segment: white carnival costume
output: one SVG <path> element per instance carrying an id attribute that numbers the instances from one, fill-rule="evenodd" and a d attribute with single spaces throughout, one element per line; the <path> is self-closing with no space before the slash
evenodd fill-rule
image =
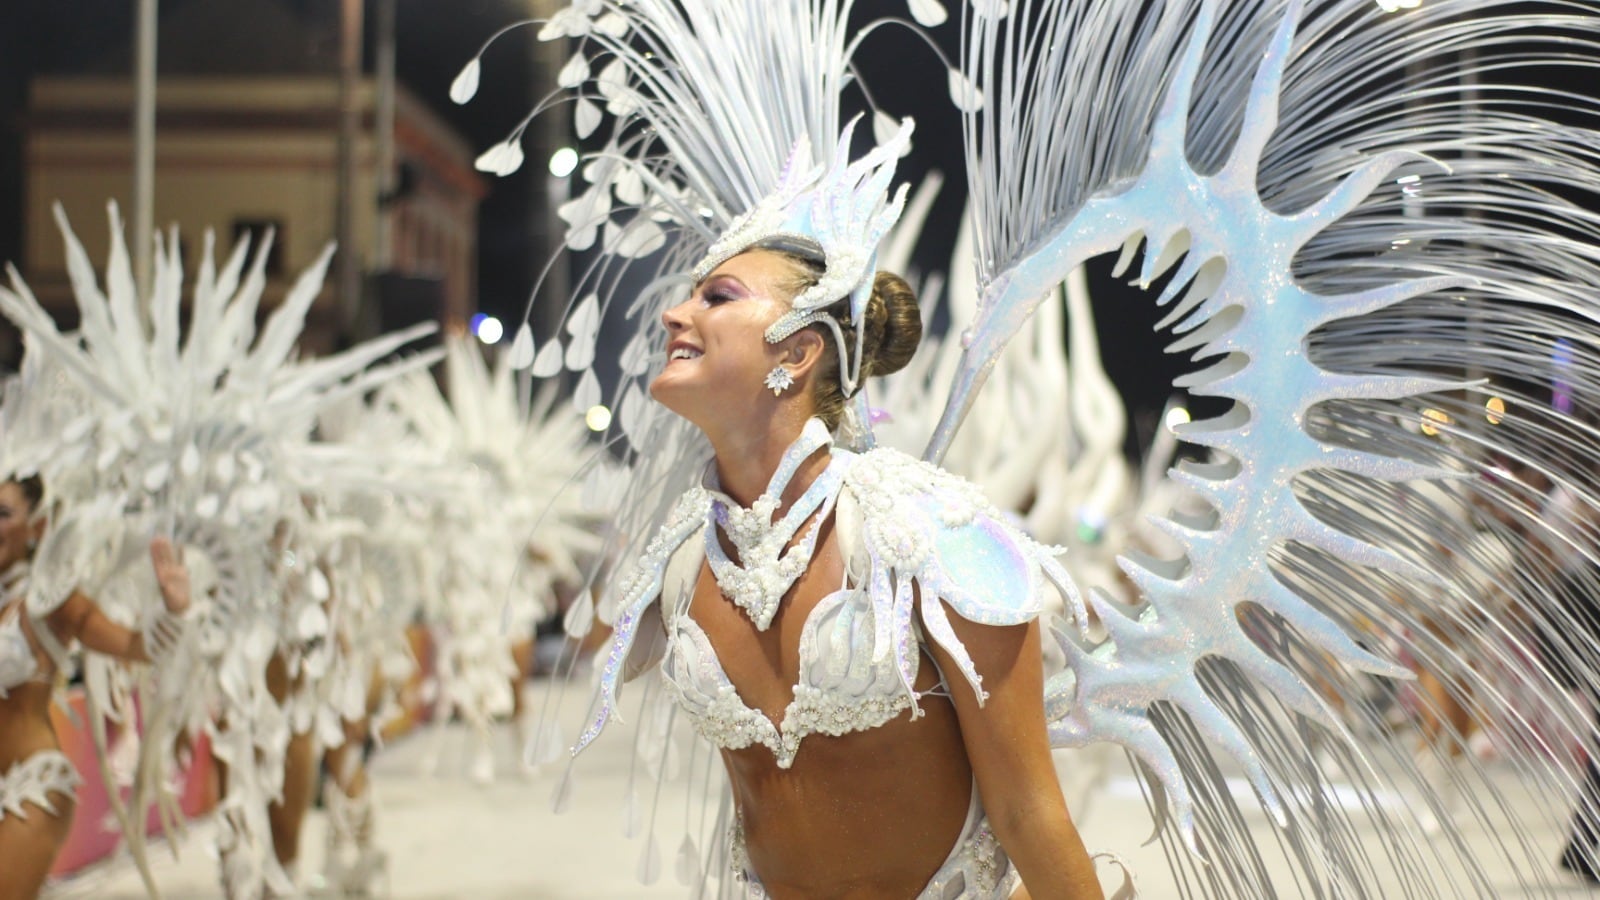
<path id="1" fill-rule="evenodd" d="M 599 551 L 602 515 L 583 501 L 571 487 L 585 461 L 586 430 L 581 420 L 547 387 L 531 398 L 520 394 L 514 371 L 504 357 L 491 371 L 474 340 L 463 336 L 445 340 L 444 389 L 428 373 L 418 372 L 385 388 L 378 404 L 406 428 L 410 439 L 432 464 L 459 475 L 428 507 L 434 548 L 425 561 L 433 569 L 421 613 L 437 639 L 439 721 L 442 728 L 456 712 L 474 729 L 480 744 L 470 772 L 477 781 L 490 781 L 494 773 L 490 736 L 493 721 L 513 711 L 512 689 L 521 683 L 511 654 L 515 640 L 531 640 L 535 624 L 553 613 L 554 582 L 583 580 L 579 559 Z"/>
<path id="2" fill-rule="evenodd" d="M 235 898 L 292 893 L 293 886 L 274 858 L 266 813 L 281 787 L 289 718 L 266 688 L 266 664 L 281 643 L 329 638 L 317 597 L 286 609 L 273 551 L 275 531 L 303 513 L 302 498 L 329 486 L 363 482 L 371 461 L 310 440 L 317 410 L 433 360 L 428 354 L 374 368 L 373 364 L 432 329 L 431 324 L 376 339 L 324 360 L 294 360 L 292 354 L 332 250 L 297 281 L 257 334 L 256 321 L 266 283 L 264 247 L 246 271 L 248 241 L 240 241 L 224 268 L 216 268 L 208 232 L 186 330 L 180 324 L 183 265 L 176 236 L 157 248 L 151 295 L 141 303 L 113 205 L 111 255 L 103 294 L 87 256 L 58 209 L 82 332 L 64 336 L 13 270 L 10 290 L 0 289 L 0 310 L 25 333 L 29 358 L 14 394 L 35 423 L 7 435 L 7 472 L 42 475 L 52 496 L 51 527 L 34 560 L 29 597 L 63 597 L 76 586 L 94 595 L 112 619 L 157 624 L 163 611 L 151 578 L 125 572 L 120 551 L 162 532 L 187 551 L 194 596 L 187 632 L 146 640 L 164 659 L 151 678 L 135 681 L 120 667 L 90 656 L 85 670 L 93 733 L 104 765 L 107 719 L 139 723 L 129 802 L 112 804 L 148 888 L 157 893 L 144 864 L 144 821 L 150 807 L 159 810 L 170 834 L 180 825 L 171 776 L 175 735 L 206 733 L 214 755 L 228 766 L 228 782 L 215 816 L 224 890 Z M 75 403 L 51 405 L 61 390 L 63 380 Z M 72 419 L 57 429 L 43 423 L 70 411 Z"/>
<path id="3" fill-rule="evenodd" d="M 1106 636 L 1092 639 L 1083 604 L 1052 641 L 1068 667 L 1047 682 L 1046 711 L 1054 744 L 1119 743 L 1139 761 L 1182 894 L 1276 897 L 1267 858 L 1282 860 L 1308 894 L 1446 896 L 1492 893 L 1481 859 L 1498 855 L 1531 888 L 1530 816 L 1555 816 L 1575 762 L 1568 753 L 1516 755 L 1516 785 L 1470 773 L 1486 841 L 1420 841 L 1418 812 L 1379 801 L 1380 785 L 1410 786 L 1439 808 L 1403 746 L 1381 730 L 1358 673 L 1407 674 L 1367 648 L 1395 641 L 1468 686 L 1525 747 L 1547 746 L 1483 673 L 1418 635 L 1415 611 L 1391 609 L 1388 593 L 1443 587 L 1483 614 L 1456 624 L 1500 659 L 1527 658 L 1538 630 L 1581 627 L 1555 593 L 1552 567 L 1530 555 L 1514 586 L 1533 626 L 1476 601 L 1462 571 L 1485 571 L 1473 530 L 1447 519 L 1416 487 L 1434 481 L 1507 511 L 1535 536 L 1597 561 L 1593 541 L 1558 534 L 1502 482 L 1469 480 L 1502 453 L 1560 485 L 1584 509 L 1600 505 L 1593 482 L 1570 462 L 1595 456 L 1596 432 L 1540 393 L 1600 396 L 1592 349 L 1600 342 L 1600 225 L 1562 192 L 1600 198 L 1600 140 L 1591 126 L 1551 120 L 1540 88 L 1503 83 L 1508 65 L 1533 61 L 1593 73 L 1597 15 L 1574 6 L 1536 14 L 1499 0 L 1442 0 L 1394 13 L 1365 0 L 974 0 L 962 4 L 963 61 L 948 83 L 964 110 L 980 304 L 927 458 L 940 459 L 1008 339 L 1084 260 L 1121 249 L 1120 273 L 1144 251 L 1141 285 L 1171 273 L 1157 300 L 1204 368 L 1181 386 L 1234 401 L 1229 413 L 1183 427 L 1182 438 L 1213 449 L 1213 463 L 1177 467 L 1171 477 L 1204 505 L 1155 520 L 1183 551 L 1170 561 L 1130 553 L 1120 563 L 1141 596 L 1130 606 L 1092 590 L 1084 598 Z M 774 524 L 770 501 L 741 511 L 692 481 L 705 451 L 686 426 L 653 419 L 641 396 L 647 330 L 676 279 L 659 279 L 629 311 L 640 331 L 623 355 L 620 430 L 640 452 L 635 483 L 661 488 L 625 523 L 653 536 L 615 603 L 616 641 L 601 670 L 596 713 L 580 749 L 615 715 L 619 680 L 660 651 L 664 689 L 718 746 L 764 745 L 791 760 L 808 732 L 864 728 L 916 705 L 907 674 L 914 583 L 931 639 L 960 657 L 931 594 L 974 621 L 1015 622 L 1037 615 L 1044 579 L 1073 598 L 1051 554 L 1010 529 L 960 480 L 867 445 L 867 417 L 858 415 L 798 512 Z M 600 125 L 599 99 L 620 123 L 584 172 L 593 187 L 562 208 L 574 250 L 603 241 L 595 277 L 605 294 L 630 264 L 658 277 L 707 266 L 755 245 L 800 249 L 825 260 L 823 287 L 802 294 L 768 339 L 860 310 L 878 241 L 900 202 L 887 194 L 906 129 L 878 128 L 880 146 L 854 165 L 839 134 L 838 94 L 848 83 L 850 3 L 808 0 L 743 4 L 584 0 L 554 16 L 541 37 L 579 36 L 610 60 L 593 83 L 583 48 L 563 71 L 582 136 Z M 802 517 L 832 506 L 854 563 L 846 589 L 817 608 L 836 628 L 814 631 L 794 703 L 780 726 L 742 706 L 679 600 L 685 569 L 705 555 L 722 589 L 761 625 L 804 562 L 805 546 L 778 554 Z M 1552 688 L 1542 701 L 1569 741 L 1594 742 L 1586 716 Z M 596 309 L 584 299 L 565 355 L 591 358 Z M 701 858 L 691 840 L 679 853 L 679 876 L 718 875 L 719 840 Z M 1239 824 L 1254 799 L 1279 826 L 1273 842 L 1254 840 Z M 1600 681 L 1600 652 L 1580 645 L 1568 662 L 1591 691 Z M 741 548 L 742 570 L 695 537 L 719 528 Z M 536 351 L 526 329 L 516 340 L 522 362 L 562 361 L 559 339 Z M 948 895 L 990 896 L 990 878 L 972 869 Z M 665 718 L 646 716 L 642 744 L 660 760 Z M 492 170 L 515 162 L 517 133 L 480 160 Z M 847 392 L 858 387 L 859 356 L 841 342 Z M 939 2 L 911 0 L 923 25 L 946 18 Z M 1330 779 L 1346 781 L 1359 803 L 1331 803 Z M 1594 101 L 1563 94 L 1575 117 L 1595 115 Z M 1232 770 L 1242 770 L 1255 797 L 1229 791 Z M 639 871 L 659 873 L 653 834 Z M 457 84 L 458 100 L 477 79 L 476 59 Z M 1520 30 L 1533 50 L 1502 42 L 1505 29 Z M 1525 677 L 1549 685 L 1551 673 L 1535 661 Z M 962 667 L 967 688 L 981 691 L 981 673 Z M 725 803 L 717 827 L 738 835 Z"/>
<path id="4" fill-rule="evenodd" d="M 26 683 L 46 681 L 29 639 L 30 633 L 51 656 L 57 671 L 67 671 L 71 662 L 43 617 L 33 615 L 26 603 L 25 595 L 29 565 L 23 562 L 13 566 L 0 589 L 0 699 Z M 58 814 L 51 795 L 72 799 L 81 780 L 67 756 L 58 750 L 41 750 L 0 772 L 0 818 L 27 816 L 26 804 L 31 804 L 51 815 Z"/>
<path id="5" fill-rule="evenodd" d="M 763 744 L 788 769 L 807 734 L 841 735 L 877 727 L 907 711 L 919 716 L 915 683 L 921 659 L 916 621 L 955 658 L 968 687 L 983 698 L 982 679 L 946 620 L 945 603 L 964 619 L 990 625 L 1018 625 L 1043 613 L 1045 582 L 1075 600 L 1069 581 L 1052 554 L 1006 523 L 970 483 L 886 447 L 858 454 L 834 446 L 829 466 L 777 524 L 770 520 L 778 499 L 801 462 L 832 442 L 826 427 L 814 418 L 789 450 L 764 494 L 747 510 L 717 491 L 714 479 L 687 494 L 646 551 L 637 574 L 624 583 L 612 646 L 601 667 L 598 714 L 573 751 L 580 751 L 599 734 L 615 708 L 621 677 L 659 661 L 665 689 L 703 737 L 724 750 Z M 779 724 L 744 704 L 722 669 L 708 640 L 686 612 L 696 574 L 706 560 L 724 591 L 763 630 L 770 624 L 782 597 L 809 563 L 819 529 L 832 514 L 853 582 L 819 603 L 804 624 L 800 646 L 801 679 Z M 983 819 L 976 793 L 967 829 L 924 895 L 941 898 L 965 884 L 968 896 L 1008 896 L 1014 880 Z M 725 556 L 718 540 L 719 529 L 737 546 L 742 566 Z M 782 552 L 813 513 L 815 522 L 798 545 Z M 734 862 L 744 880 L 754 879 L 734 846 Z"/>
<path id="6" fill-rule="evenodd" d="M 375 398 L 352 398 L 323 410 L 316 429 L 322 441 L 340 446 L 342 452 L 370 460 L 374 468 L 367 483 L 346 483 L 324 492 L 317 506 L 324 514 L 301 526 L 302 541 L 319 549 L 316 557 L 328 577 L 333 601 L 328 611 L 328 641 L 313 679 L 316 744 L 329 751 L 344 745 L 344 756 L 323 755 L 327 774 L 321 796 L 327 819 L 319 891 L 365 896 L 372 894 L 388 879 L 388 854 L 377 840 L 378 801 L 374 781 L 358 777 L 367 764 L 367 747 L 382 742 L 384 729 L 401 714 L 402 690 L 418 669 L 408 632 L 433 596 L 424 582 L 425 558 L 434 551 L 428 511 L 456 492 L 457 473 L 441 469 L 415 440 L 404 419 Z"/>

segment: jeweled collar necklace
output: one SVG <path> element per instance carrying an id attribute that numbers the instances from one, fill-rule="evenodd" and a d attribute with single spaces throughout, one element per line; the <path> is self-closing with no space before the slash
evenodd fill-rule
<path id="1" fill-rule="evenodd" d="M 850 452 L 830 446 L 833 438 L 821 420 L 812 417 L 805 425 L 800 436 L 787 450 L 764 492 L 746 510 L 721 491 L 712 463 L 703 484 L 713 497 L 704 534 L 706 556 L 722 593 L 743 610 L 760 631 L 769 628 L 782 599 L 812 559 L 822 523 L 832 511 L 842 485 L 844 467 L 833 462 Z M 831 463 L 777 522 L 772 522 L 782 496 L 802 463 L 825 445 L 830 447 Z M 718 538 L 719 526 L 737 550 L 738 563 L 727 557 Z M 790 549 L 789 543 L 809 518 L 812 524 L 804 538 Z"/>

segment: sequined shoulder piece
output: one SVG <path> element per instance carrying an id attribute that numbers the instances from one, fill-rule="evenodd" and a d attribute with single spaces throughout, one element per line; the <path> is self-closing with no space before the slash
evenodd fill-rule
<path id="1" fill-rule="evenodd" d="M 708 490 L 697 486 L 686 492 L 679 500 L 666 521 L 655 533 L 631 574 L 621 583 L 617 617 L 614 623 L 612 640 L 601 671 L 589 724 L 571 751 L 575 756 L 596 738 L 614 713 L 624 664 L 634 643 L 643 614 L 660 597 L 666 570 L 675 551 L 703 528 L 713 500 Z"/>
<path id="2" fill-rule="evenodd" d="M 952 655 L 981 701 L 986 698 L 978 672 L 947 619 L 944 604 L 969 621 L 993 626 L 1027 623 L 1044 612 L 1047 581 L 1064 597 L 1081 622 L 1085 620 L 1082 603 L 1068 575 L 1055 557 L 1061 550 L 1039 544 L 1005 520 L 975 485 L 932 464 L 882 447 L 861 455 L 846 475 L 844 487 L 856 532 L 846 549 L 857 572 L 864 568 L 877 610 L 874 658 L 878 661 L 912 637 L 912 609 L 918 604 L 928 635 Z M 915 671 L 901 671 L 909 692 Z"/>

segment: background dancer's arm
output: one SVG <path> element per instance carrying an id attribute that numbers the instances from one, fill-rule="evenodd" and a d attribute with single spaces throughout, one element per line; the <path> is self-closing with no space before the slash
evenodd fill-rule
<path id="1" fill-rule="evenodd" d="M 131 661 L 150 662 L 151 658 L 142 633 L 119 624 L 108 617 L 92 599 L 76 591 L 45 619 L 63 645 L 76 640 L 88 650 Z M 190 601 L 189 575 L 176 550 L 166 538 L 156 538 L 151 545 L 151 559 L 167 611 L 176 617 L 187 611 Z"/>
<path id="2" fill-rule="evenodd" d="M 1026 894 L 1038 900 L 1060 900 L 1103 897 L 1091 859 L 1067 810 L 1051 755 L 1043 709 L 1043 681 L 1040 626 L 1037 620 L 1024 625 L 1001 627 L 974 624 L 951 612 L 947 617 L 983 679 L 988 698 L 982 707 L 960 674 L 954 659 L 932 640 L 926 645 L 944 672 L 961 727 L 963 739 L 989 823 L 1024 882 Z"/>

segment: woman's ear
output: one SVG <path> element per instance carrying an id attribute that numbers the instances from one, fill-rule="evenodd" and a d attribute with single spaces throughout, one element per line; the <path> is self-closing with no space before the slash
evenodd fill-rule
<path id="1" fill-rule="evenodd" d="M 789 370 L 792 378 L 797 382 L 804 382 L 820 365 L 824 355 L 825 345 L 823 336 L 814 329 L 806 328 L 797 332 L 784 342 L 785 346 L 780 364 Z"/>

